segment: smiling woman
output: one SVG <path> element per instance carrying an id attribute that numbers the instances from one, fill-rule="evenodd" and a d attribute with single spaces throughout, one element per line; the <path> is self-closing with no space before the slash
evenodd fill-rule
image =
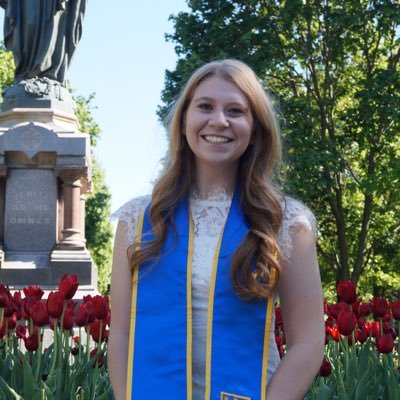
<path id="1" fill-rule="evenodd" d="M 115 213 L 119 220 L 115 242 L 111 291 L 111 306 L 113 310 L 109 342 L 109 371 L 117 400 L 158 398 L 161 392 L 164 399 L 231 399 L 236 398 L 258 400 L 292 400 L 302 397 L 318 370 L 323 358 L 324 329 L 322 293 L 315 248 L 316 230 L 314 218 L 309 209 L 295 200 L 286 198 L 275 185 L 273 173 L 280 158 L 280 135 L 271 102 L 254 73 L 248 66 L 238 60 L 223 60 L 207 64 L 194 72 L 169 115 L 170 150 L 166 168 L 150 196 L 133 199 Z M 274 304 L 279 295 L 283 313 L 288 351 L 281 363 L 274 335 Z"/>
<path id="2" fill-rule="evenodd" d="M 184 132 L 189 146 L 195 156 L 195 168 L 197 185 L 201 192 L 210 192 L 216 188 L 206 187 L 208 183 L 212 185 L 219 181 L 225 183 L 225 188 L 234 191 L 236 173 L 240 158 L 247 148 L 250 142 L 253 128 L 253 120 L 250 110 L 249 102 L 244 94 L 240 91 L 236 85 L 222 78 L 215 76 L 207 79 L 199 84 L 189 105 L 186 115 Z M 218 178 L 214 175 L 220 174 Z"/>

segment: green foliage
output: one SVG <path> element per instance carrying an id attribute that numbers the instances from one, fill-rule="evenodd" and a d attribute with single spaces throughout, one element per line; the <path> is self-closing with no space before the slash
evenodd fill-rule
<path id="1" fill-rule="evenodd" d="M 376 350 L 375 345 L 369 337 L 365 343 L 349 346 L 346 337 L 336 342 L 331 339 L 327 345 L 326 358 L 332 365 L 332 372 L 327 378 L 317 377 L 304 399 L 305 400 L 337 400 L 364 400 L 389 399 L 394 400 L 399 398 L 400 394 L 400 375 L 396 367 L 395 357 L 391 354 L 379 354 Z"/>
<path id="2" fill-rule="evenodd" d="M 86 207 L 85 234 L 88 248 L 98 269 L 98 288 L 101 293 L 106 293 L 108 289 L 108 285 L 110 281 L 113 231 L 110 220 L 111 210 L 111 194 L 108 187 L 105 182 L 105 174 L 93 153 L 92 155 L 92 192 L 88 197 L 86 201 Z M 95 146 L 101 133 L 101 129 L 92 116 L 94 93 L 87 98 L 80 96 L 75 97 L 76 109 L 76 113 L 80 126 L 80 130 L 90 136 L 91 145 Z"/>
<path id="3" fill-rule="evenodd" d="M 95 157 L 92 157 L 92 175 L 93 193 L 87 198 L 86 205 L 86 218 L 85 223 L 87 246 L 98 268 L 98 288 L 101 293 L 106 293 L 108 289 L 108 285 L 110 281 L 111 267 L 112 245 L 113 232 L 110 220 L 111 208 L 111 194 L 105 182 L 105 178 L 104 173 Z"/>
<path id="4" fill-rule="evenodd" d="M 282 1 L 188 0 L 190 11 L 171 16 L 176 31 L 166 38 L 174 43 L 179 58 L 175 70 L 166 72 L 166 82 L 162 95 L 163 105 L 157 110 L 161 119 L 165 115 L 193 69 L 208 61 L 229 57 L 240 59 L 252 67 L 279 104 L 286 156 L 286 173 L 285 192 L 303 201 L 312 208 L 318 219 L 320 237 L 318 243 L 320 265 L 325 286 L 334 288 L 336 280 L 350 278 L 361 285 L 361 292 L 386 290 L 386 295 L 398 291 L 400 253 L 399 238 L 400 216 L 399 162 L 400 142 L 400 4 L 395 0 L 351 1 L 332 0 L 327 2 L 291 0 Z M 360 279 L 363 274 L 368 275 L 372 280 Z M 379 270 L 379 278 L 372 278 Z"/>
<path id="5" fill-rule="evenodd" d="M 0 102 L 2 102 L 2 94 L 5 88 L 13 84 L 14 76 L 14 61 L 12 53 L 6 49 L 2 43 L 0 45 Z"/>
<path id="6" fill-rule="evenodd" d="M 90 142 L 92 146 L 96 146 L 97 140 L 101 134 L 101 129 L 99 125 L 95 121 L 92 115 L 92 112 L 95 108 L 92 103 L 95 97 L 95 93 L 92 93 L 86 98 L 82 96 L 74 96 L 75 104 L 75 111 L 77 118 L 79 122 L 81 132 L 88 134 L 90 138 Z"/>

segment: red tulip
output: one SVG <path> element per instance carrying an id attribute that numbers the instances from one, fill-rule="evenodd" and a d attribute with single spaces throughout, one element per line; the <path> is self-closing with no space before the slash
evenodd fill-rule
<path id="1" fill-rule="evenodd" d="M 73 356 L 75 356 L 79 354 L 79 348 L 75 346 L 73 347 L 72 347 L 70 351 Z"/>
<path id="2" fill-rule="evenodd" d="M 86 307 L 85 303 L 81 303 L 77 310 L 75 317 L 75 322 L 77 326 L 85 326 L 87 323 L 88 325 L 89 318 L 89 314 Z"/>
<path id="3" fill-rule="evenodd" d="M 16 327 L 16 334 L 19 339 L 22 339 L 26 337 L 27 329 L 28 328 L 24 325 L 19 325 L 17 326 Z"/>
<path id="4" fill-rule="evenodd" d="M 100 353 L 99 357 L 97 361 L 97 364 L 99 368 L 103 365 L 104 361 L 104 357 L 103 353 Z M 91 360 L 97 354 L 97 350 L 96 348 L 92 350 L 91 349 L 90 355 Z"/>
<path id="5" fill-rule="evenodd" d="M 391 304 L 392 315 L 395 320 L 400 320 L 400 299 L 396 301 L 395 301 L 392 303 Z"/>
<path id="6" fill-rule="evenodd" d="M 283 336 L 279 335 L 277 336 L 275 336 L 275 341 L 278 348 L 284 345 L 285 343 L 285 338 Z"/>
<path id="7" fill-rule="evenodd" d="M 9 304 L 11 296 L 9 291 L 8 287 L 2 284 L 0 284 L 0 308 L 4 308 Z"/>
<path id="8" fill-rule="evenodd" d="M 92 323 L 96 318 L 95 312 L 95 308 L 93 302 L 93 297 L 90 295 L 88 295 L 83 297 L 83 302 L 84 302 L 89 315 L 89 319 L 88 323 Z"/>
<path id="9" fill-rule="evenodd" d="M 372 336 L 372 337 L 376 338 L 378 337 L 380 333 L 380 329 L 379 322 L 375 321 L 368 323 L 365 324 L 365 327 L 367 334 Z"/>
<path id="10" fill-rule="evenodd" d="M 369 303 L 361 303 L 359 307 L 359 315 L 362 316 L 366 316 L 370 314 L 371 310 L 371 304 Z"/>
<path id="11" fill-rule="evenodd" d="M 330 363 L 327 359 L 324 358 L 322 362 L 322 364 L 320 368 L 319 375 L 323 377 L 326 377 L 330 375 L 332 370 L 332 367 Z"/>
<path id="12" fill-rule="evenodd" d="M 32 306 L 30 310 L 30 314 L 35 325 L 41 327 L 48 324 L 49 320 L 49 315 L 47 309 L 46 304 L 41 301 L 38 301 L 37 303 Z"/>
<path id="13" fill-rule="evenodd" d="M 17 314 L 15 311 L 11 317 L 8 317 L 8 329 L 11 330 L 15 329 L 17 325 Z"/>
<path id="14" fill-rule="evenodd" d="M 361 329 L 363 328 L 366 322 L 366 319 L 363 317 L 359 317 L 357 320 L 357 326 Z"/>
<path id="15" fill-rule="evenodd" d="M 47 304 L 48 314 L 53 318 L 58 318 L 61 316 L 63 309 L 64 304 L 64 300 L 65 300 L 63 292 L 57 291 L 56 292 L 52 292 L 48 295 Z"/>
<path id="16" fill-rule="evenodd" d="M 38 346 L 38 332 L 36 328 L 34 331 L 34 332 L 27 337 L 23 337 L 26 349 L 29 351 L 33 351 L 37 350 Z"/>
<path id="17" fill-rule="evenodd" d="M 327 326 L 326 329 L 329 333 L 333 340 L 337 342 L 339 341 L 339 333 L 337 324 L 336 323 L 333 327 Z"/>
<path id="18" fill-rule="evenodd" d="M 353 304 L 356 300 L 356 288 L 354 284 L 351 280 L 350 280 L 343 281 L 339 281 L 337 285 L 337 292 L 339 296 L 342 300 L 348 304 Z"/>
<path id="19" fill-rule="evenodd" d="M 67 307 L 64 314 L 63 323 L 63 329 L 66 330 L 71 330 L 74 325 L 75 321 L 74 308 L 70 306 L 67 306 Z"/>
<path id="20" fill-rule="evenodd" d="M 276 307 L 275 310 L 275 328 L 282 327 L 283 327 L 283 319 L 281 309 L 280 307 Z"/>
<path id="21" fill-rule="evenodd" d="M 40 300 L 42 297 L 44 293 L 38 285 L 33 285 L 23 288 L 23 292 L 24 292 L 26 298 L 31 297 L 36 298 L 34 299 Z"/>
<path id="22" fill-rule="evenodd" d="M 383 334 L 378 338 L 377 343 L 377 350 L 381 353 L 387 354 L 392 352 L 394 346 L 394 342 L 393 338 L 391 334 Z"/>
<path id="23" fill-rule="evenodd" d="M 375 318 L 381 318 L 385 316 L 388 310 L 389 306 L 387 300 L 384 298 L 373 298 L 372 301 L 372 308 Z"/>
<path id="24" fill-rule="evenodd" d="M 96 318 L 98 319 L 102 319 L 106 318 L 109 311 L 110 310 L 108 296 L 102 296 L 98 295 L 93 297 L 92 302 L 94 306 L 95 314 Z"/>
<path id="25" fill-rule="evenodd" d="M 327 303 L 326 299 L 324 297 L 323 302 L 323 310 L 324 314 L 328 314 Z"/>
<path id="26" fill-rule="evenodd" d="M 98 342 L 100 338 L 100 320 L 96 320 L 90 324 L 90 333 L 92 337 L 95 342 Z M 108 335 L 108 331 L 106 331 L 106 327 L 105 324 L 102 324 L 101 339 L 102 343 L 104 341 L 106 341 Z"/>
<path id="27" fill-rule="evenodd" d="M 357 318 L 353 311 L 340 311 L 338 315 L 338 320 L 337 318 L 338 325 L 338 329 L 341 334 L 347 336 L 351 334 L 354 330 L 356 326 L 357 322 Z"/>
<path id="28" fill-rule="evenodd" d="M 76 274 L 71 275 L 65 274 L 61 279 L 58 287 L 59 291 L 63 292 L 66 300 L 72 299 L 76 292 L 78 288 L 79 285 Z"/>
<path id="29" fill-rule="evenodd" d="M 365 343 L 368 337 L 366 330 L 362 329 L 359 330 L 355 332 L 357 332 L 357 339 L 359 343 Z"/>
<path id="30" fill-rule="evenodd" d="M 16 291 L 10 299 L 11 299 L 10 303 L 8 305 L 4 310 L 4 315 L 7 317 L 11 317 L 15 311 L 17 314 L 17 320 L 20 320 L 22 317 L 22 302 L 21 293 L 20 291 Z"/>
<path id="31" fill-rule="evenodd" d="M 327 306 L 328 310 L 328 315 L 332 318 L 336 320 L 340 311 L 345 310 L 349 310 L 349 306 L 344 302 L 338 302 L 340 303 L 331 304 Z"/>
<path id="32" fill-rule="evenodd" d="M 22 300 L 23 311 L 23 314 L 24 318 L 28 320 L 31 315 L 31 311 L 32 307 L 36 305 L 39 302 L 41 302 L 41 300 L 34 296 L 30 296 L 25 298 Z"/>
<path id="33" fill-rule="evenodd" d="M 359 299 L 357 299 L 351 306 L 352 311 L 357 315 L 358 318 L 360 315 L 360 308 L 361 300 Z"/>

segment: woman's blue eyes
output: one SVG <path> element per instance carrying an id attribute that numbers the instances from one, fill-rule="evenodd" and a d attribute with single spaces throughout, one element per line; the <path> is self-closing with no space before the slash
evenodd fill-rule
<path id="1" fill-rule="evenodd" d="M 235 115 L 242 114 L 243 112 L 243 110 L 239 108 L 228 108 L 227 111 L 228 114 Z M 197 106 L 202 110 L 207 111 L 212 111 L 213 108 L 211 104 L 203 103 L 202 103 Z"/>

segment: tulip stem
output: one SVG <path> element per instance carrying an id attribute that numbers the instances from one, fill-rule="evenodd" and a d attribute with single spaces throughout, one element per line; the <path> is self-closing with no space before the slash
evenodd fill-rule
<path id="1" fill-rule="evenodd" d="M 83 348 L 82 343 L 82 329 L 80 325 L 79 327 L 79 342 L 78 346 L 79 350 L 79 360 L 80 362 L 84 361 L 82 359 Z"/>
<path id="2" fill-rule="evenodd" d="M 35 380 L 38 384 L 39 383 L 40 371 L 41 367 L 42 349 L 42 341 L 43 327 L 41 327 L 39 328 L 38 339 L 38 347 L 37 351 L 38 363 L 36 367 Z"/>
<path id="3" fill-rule="evenodd" d="M 86 326 L 86 348 L 87 362 L 91 361 L 90 360 L 90 325 L 89 322 Z"/>
<path id="4" fill-rule="evenodd" d="M 99 351 L 100 350 L 102 339 L 102 333 L 103 321 L 104 320 L 100 319 L 99 336 L 98 343 L 97 347 Z"/>
<path id="5" fill-rule="evenodd" d="M 5 354 L 9 353 L 8 352 L 9 341 L 8 328 L 8 318 L 5 318 L 5 330 L 6 334 L 5 339 Z"/>
<path id="6" fill-rule="evenodd" d="M 60 336 L 59 340 L 60 339 L 58 352 L 59 352 L 58 356 L 59 360 L 59 368 L 62 368 L 62 364 L 63 340 L 64 331 L 63 327 L 64 323 L 64 318 L 67 306 L 68 301 L 64 299 L 64 303 L 62 313 L 60 319 L 60 330 L 59 328 Z"/>
<path id="7" fill-rule="evenodd" d="M 53 372 L 57 361 L 58 355 L 58 340 L 57 323 L 57 319 L 55 318 L 53 319 L 54 335 L 54 339 L 53 356 L 52 363 L 49 375 L 52 375 Z"/>
<path id="8" fill-rule="evenodd" d="M 396 321 L 397 329 L 397 367 L 400 368 L 400 320 L 398 320 Z"/>

